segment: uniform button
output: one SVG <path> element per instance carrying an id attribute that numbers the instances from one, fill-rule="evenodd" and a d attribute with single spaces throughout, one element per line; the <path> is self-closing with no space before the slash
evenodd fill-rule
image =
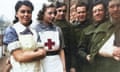
<path id="1" fill-rule="evenodd" d="M 104 40 L 103 38 L 102 40 Z"/>

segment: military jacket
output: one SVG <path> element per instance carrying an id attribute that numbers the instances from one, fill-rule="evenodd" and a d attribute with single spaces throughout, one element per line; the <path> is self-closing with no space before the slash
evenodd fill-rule
<path id="1" fill-rule="evenodd" d="M 98 54 L 99 49 L 103 46 L 103 45 L 110 37 L 113 33 L 114 31 L 114 27 L 111 23 L 110 21 L 105 21 L 107 22 L 101 23 L 101 24 L 97 26 L 93 25 L 93 24 L 84 29 L 84 30 L 81 36 L 79 46 L 79 51 L 78 53 L 81 58 L 83 61 L 84 62 L 82 68 L 82 72 L 116 72 L 116 70 L 113 70 L 108 68 L 110 64 L 112 66 L 113 63 L 114 67 L 116 62 L 114 59 L 108 58 L 103 57 Z M 91 56 L 91 60 L 89 63 L 86 59 L 86 55 L 87 55 L 90 54 Z"/>
<path id="2" fill-rule="evenodd" d="M 66 62 L 67 68 L 74 67 L 76 66 L 76 60 L 75 62 L 76 58 L 75 60 L 76 56 L 75 58 L 76 54 L 75 56 L 76 52 L 77 48 L 76 50 L 77 46 L 76 48 L 75 34 L 73 33 L 75 33 L 72 26 L 68 21 L 64 20 L 57 20 L 53 23 L 55 24 L 61 28 L 63 33 L 65 45 L 65 50 Z"/>
<path id="3" fill-rule="evenodd" d="M 75 36 L 77 44 L 78 45 L 81 34 L 84 29 L 85 28 L 90 24 L 88 20 L 87 20 L 83 22 L 82 23 L 78 21 L 76 21 L 73 25 L 74 30 L 75 32 Z"/>
<path id="4" fill-rule="evenodd" d="M 93 24 L 90 25 L 86 28 L 85 28 L 80 37 L 79 48 L 79 54 L 82 58 L 86 58 L 87 53 L 88 54 L 91 54 L 91 57 L 94 58 L 94 57 L 97 53 L 100 48 L 106 41 L 111 35 L 112 34 L 114 30 L 113 31 L 113 26 L 110 21 L 105 21 L 107 22 L 102 23 L 97 26 L 96 26 Z"/>

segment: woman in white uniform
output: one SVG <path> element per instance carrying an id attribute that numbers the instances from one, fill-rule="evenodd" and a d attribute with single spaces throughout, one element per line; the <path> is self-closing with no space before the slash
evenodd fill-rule
<path id="1" fill-rule="evenodd" d="M 42 45 L 44 45 L 44 49 L 46 50 L 46 57 L 42 60 L 43 68 L 44 72 L 66 72 L 65 65 L 65 61 L 64 52 L 63 47 L 64 49 L 64 43 L 62 35 L 62 32 L 60 28 L 54 24 L 53 23 L 55 17 L 56 11 L 55 6 L 51 3 L 46 3 L 45 5 L 44 3 L 42 10 L 40 10 L 38 14 L 38 18 L 37 18 L 39 22 L 38 24 L 34 24 L 30 26 L 33 27 L 39 34 Z"/>
<path id="2" fill-rule="evenodd" d="M 12 69 L 11 67 L 10 72 L 42 72 L 42 67 L 40 61 L 40 59 L 44 57 L 46 52 L 44 51 L 46 50 L 39 48 L 41 47 L 39 38 L 37 32 L 29 27 L 32 21 L 31 19 L 32 15 L 32 12 L 34 8 L 33 7 L 32 3 L 29 1 L 18 1 L 16 4 L 15 9 L 16 13 L 15 17 L 14 24 L 8 27 L 5 32 L 4 35 L 3 41 L 6 46 L 7 44 L 8 51 L 9 51 L 11 55 L 10 56 L 10 62 L 12 66 Z"/>

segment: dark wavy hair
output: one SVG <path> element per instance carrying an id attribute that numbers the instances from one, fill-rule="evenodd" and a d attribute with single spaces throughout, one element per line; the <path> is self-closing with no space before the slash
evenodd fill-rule
<path id="1" fill-rule="evenodd" d="M 55 7 L 58 8 L 64 6 L 67 8 L 67 5 L 66 4 L 62 2 L 56 1 L 55 3 Z"/>
<path id="2" fill-rule="evenodd" d="M 18 1 L 15 6 L 15 12 L 17 13 L 20 7 L 23 5 L 30 7 L 33 12 L 34 8 L 33 5 L 30 1 L 26 0 L 24 1 Z M 18 19 L 15 15 L 15 20 L 14 18 L 13 23 L 19 22 L 18 21 Z M 29 23 L 32 23 L 32 19 L 31 22 Z"/>
<path id="3" fill-rule="evenodd" d="M 50 2 L 51 3 L 46 4 L 48 3 L 44 3 L 42 8 L 43 9 L 39 10 L 37 17 L 38 22 L 39 21 L 43 20 L 43 18 L 44 14 L 47 9 L 48 8 L 55 7 L 55 5 L 54 4 Z"/>
<path id="4" fill-rule="evenodd" d="M 102 4 L 105 11 L 106 13 L 106 8 L 107 10 L 105 3 L 103 1 L 99 0 L 97 1 L 95 1 L 91 7 L 91 12 L 93 8 L 93 7 L 97 5 Z"/>
<path id="5" fill-rule="evenodd" d="M 86 11 L 88 11 L 88 9 L 89 9 L 87 4 L 84 2 L 79 2 L 76 4 L 76 8 L 79 7 L 83 6 L 86 7 Z"/>
<path id="6" fill-rule="evenodd" d="M 104 17 L 104 19 L 100 22 L 102 22 L 108 19 L 107 14 L 107 10 L 106 6 L 104 2 L 100 0 L 96 1 L 95 1 L 92 6 L 90 12 L 91 10 L 91 18 L 93 14 L 92 9 L 96 6 L 100 4 L 102 4 L 104 9 L 104 14 L 105 12 Z"/>

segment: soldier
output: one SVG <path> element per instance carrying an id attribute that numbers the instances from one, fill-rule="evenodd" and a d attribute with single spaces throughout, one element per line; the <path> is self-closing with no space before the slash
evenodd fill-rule
<path id="1" fill-rule="evenodd" d="M 87 30 L 85 31 L 88 36 L 89 34 L 89 37 L 88 38 L 86 37 L 87 40 L 90 39 L 90 42 L 92 42 L 87 44 L 89 44 L 88 47 L 88 51 L 90 55 L 87 55 L 87 60 L 89 61 L 93 60 L 92 61 L 91 63 L 85 63 L 88 65 L 84 65 L 86 66 L 82 69 L 86 72 L 118 72 L 120 71 L 119 66 L 120 68 L 120 55 L 119 40 L 119 36 L 117 36 L 119 31 L 119 24 L 118 24 L 120 20 L 119 21 L 120 17 L 120 0 L 110 0 L 108 6 L 109 13 L 110 17 L 110 21 L 112 22 L 109 22 L 103 25 L 104 26 L 100 25 L 99 28 L 100 29 L 95 29 L 93 34 L 91 38 L 89 38 L 90 37 L 90 34 L 92 34 L 92 31 L 87 31 Z M 85 71 L 84 69 L 88 70 L 87 69 L 90 71 Z M 116 31 L 118 31 L 117 33 L 116 35 Z M 96 33 L 98 34 L 95 34 Z"/>
<path id="2" fill-rule="evenodd" d="M 69 71 L 71 67 L 76 67 L 73 65 L 77 65 L 73 62 L 77 62 L 74 60 L 75 58 L 74 59 L 75 55 L 74 55 L 76 51 L 74 50 L 76 50 L 75 43 L 76 45 L 75 41 L 72 27 L 70 23 L 66 20 L 67 5 L 65 3 L 57 2 L 56 2 L 55 6 L 56 4 L 56 10 L 57 14 L 56 12 L 55 22 L 54 23 L 59 26 L 60 26 L 63 32 L 64 39 L 65 43 L 65 49 L 64 47 L 65 51 L 66 65 L 67 72 L 69 72 Z"/>
<path id="3" fill-rule="evenodd" d="M 78 45 L 79 44 L 79 40 L 81 35 L 81 33 L 84 29 L 85 28 L 90 24 L 90 21 L 88 19 L 88 7 L 86 3 L 82 2 L 81 2 L 77 4 L 75 9 L 76 9 L 77 22 L 76 20 L 72 25 L 73 25 L 76 37 L 75 36 L 77 44 Z M 80 69 L 81 71 L 82 62 L 80 58 L 79 59 L 79 55 L 76 60 L 78 61 L 76 62 L 80 64 L 77 64 L 77 72 L 81 72 Z"/>
<path id="4" fill-rule="evenodd" d="M 99 68 L 101 66 L 103 67 L 100 69 L 96 69 L 99 70 L 106 72 L 119 72 L 120 70 L 120 61 L 119 63 L 120 59 L 120 45 L 119 47 L 120 43 L 119 44 L 120 39 L 119 41 L 120 37 L 119 34 L 120 34 L 119 30 L 120 28 L 120 24 L 119 26 L 120 20 L 120 0 L 110 0 L 108 4 L 108 8 L 111 24 L 112 22 L 113 26 L 112 28 L 114 28 L 114 33 L 112 33 L 112 35 L 110 37 L 100 49 L 99 52 L 100 56 L 101 54 L 101 59 L 99 60 L 103 63 L 99 64 Z M 102 69 L 104 70 L 101 70 Z"/>
<path id="5" fill-rule="evenodd" d="M 111 25 L 110 21 L 108 21 L 106 17 L 106 13 L 105 13 L 106 11 L 104 3 L 100 1 L 97 1 L 93 4 L 92 9 L 92 14 L 93 24 L 89 25 L 88 27 L 84 29 L 80 37 L 79 48 L 79 53 L 78 51 L 79 56 L 82 60 L 83 61 L 82 70 L 81 72 L 108 72 L 110 71 L 106 71 L 106 67 L 104 67 L 108 64 L 104 65 L 103 62 L 108 59 L 105 58 L 100 56 L 99 54 L 99 50 L 108 39 L 112 34 L 114 30 L 112 29 L 114 29 L 112 23 Z M 114 72 L 113 70 L 112 72 Z"/>

